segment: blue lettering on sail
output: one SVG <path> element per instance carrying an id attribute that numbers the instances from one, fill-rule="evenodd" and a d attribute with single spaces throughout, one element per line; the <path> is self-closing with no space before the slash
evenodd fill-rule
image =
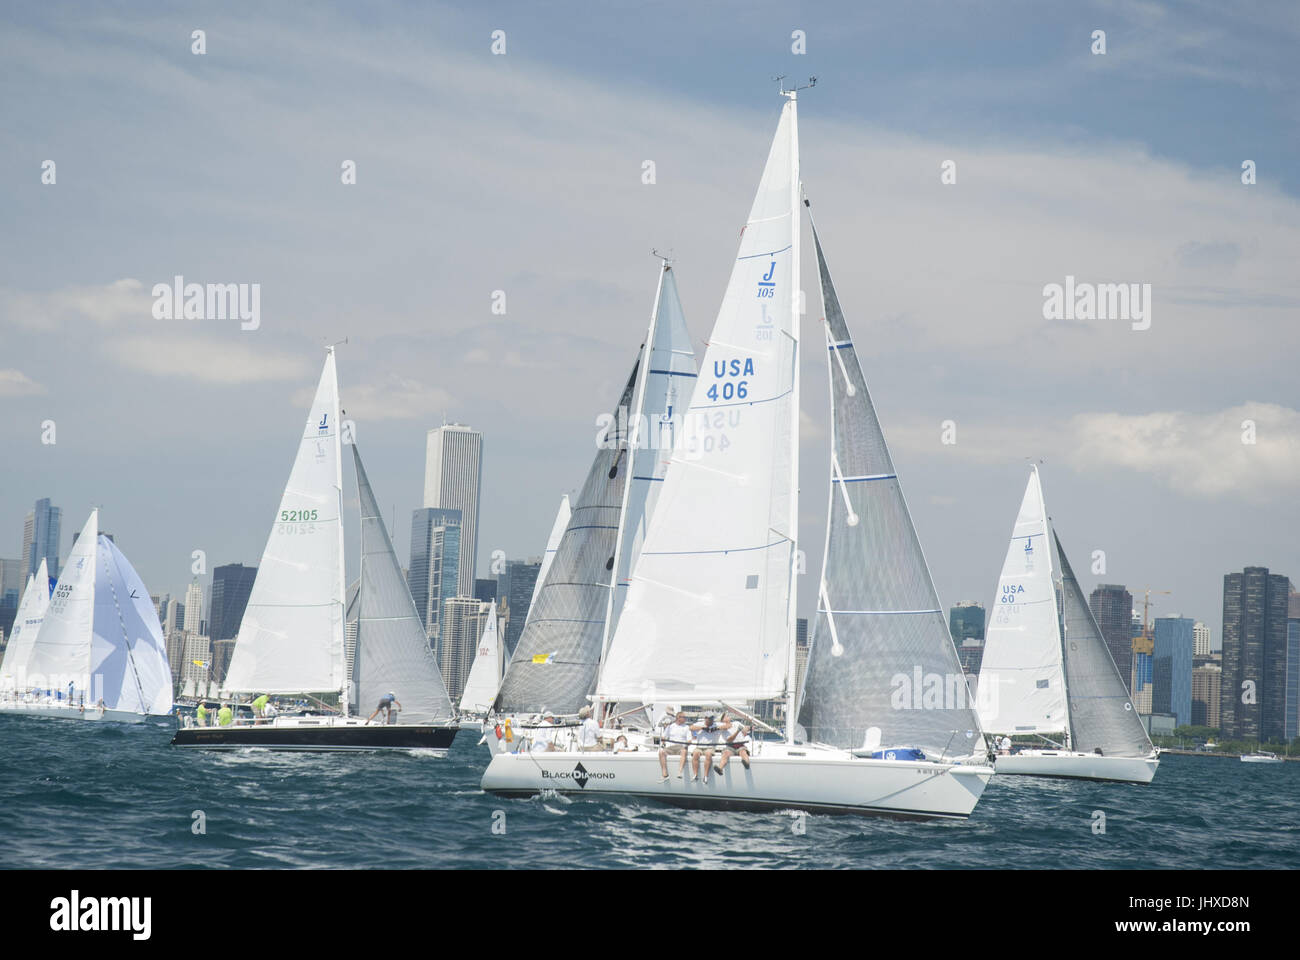
<path id="1" fill-rule="evenodd" d="M 774 298 L 776 282 L 773 279 L 775 271 L 775 259 L 770 264 L 768 271 L 757 284 L 757 299 Z"/>

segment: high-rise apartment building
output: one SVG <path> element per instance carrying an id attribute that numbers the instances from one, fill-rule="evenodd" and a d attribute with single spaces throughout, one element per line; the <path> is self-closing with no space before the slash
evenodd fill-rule
<path id="1" fill-rule="evenodd" d="M 977 676 L 981 667 L 985 635 L 986 615 L 981 603 L 959 603 L 950 609 L 950 631 L 964 674 Z"/>
<path id="2" fill-rule="evenodd" d="M 1286 705 L 1289 579 L 1284 575 L 1271 574 L 1265 567 L 1246 567 L 1243 572 L 1226 574 L 1224 580 L 1222 645 L 1223 671 L 1221 691 L 1221 728 L 1225 739 L 1274 741 L 1284 739 L 1286 731 Z"/>
<path id="3" fill-rule="evenodd" d="M 507 655 L 512 655 L 524 627 L 541 567 L 541 559 L 532 559 L 524 561 L 507 561 L 505 570 L 500 583 L 499 596 L 504 599 L 509 612 L 505 635 Z"/>
<path id="4" fill-rule="evenodd" d="M 1300 593 L 1291 590 L 1288 607 L 1287 662 L 1284 733 L 1288 742 L 1300 736 Z"/>
<path id="5" fill-rule="evenodd" d="M 238 633 L 256 575 L 257 568 L 237 563 L 216 567 L 213 572 L 213 578 L 208 632 L 214 643 L 225 640 L 237 638 Z"/>
<path id="6" fill-rule="evenodd" d="M 22 583 L 39 568 L 41 559 L 47 560 L 47 568 L 51 580 L 56 580 L 59 573 L 59 546 L 61 534 L 61 508 L 52 506 L 48 497 L 36 501 L 34 510 L 27 513 L 24 523 L 22 554 L 24 564 L 21 574 Z"/>
<path id="7" fill-rule="evenodd" d="M 1154 641 L 1150 638 L 1138 636 L 1131 641 L 1129 687 L 1135 708 L 1140 715 L 1150 715 L 1154 708 Z"/>
<path id="8" fill-rule="evenodd" d="M 460 511 L 461 527 L 455 596 L 473 597 L 476 569 L 482 453 L 482 435 L 469 427 L 458 424 L 447 424 L 429 431 L 427 441 L 424 508 L 453 509 Z"/>
<path id="9" fill-rule="evenodd" d="M 1199 621 L 1194 624 L 1193 630 L 1194 646 L 1194 656 L 1199 657 L 1209 657 L 1211 650 L 1210 646 L 1211 640 L 1211 632 L 1209 626 Z"/>
<path id="10" fill-rule="evenodd" d="M 441 633 L 446 601 L 459 595 L 458 575 L 462 533 L 462 517 L 460 509 L 424 507 L 413 512 L 407 580 L 411 595 L 425 628 L 426 635 L 436 650 Z"/>
<path id="11" fill-rule="evenodd" d="M 184 612 L 183 629 L 187 632 L 196 635 L 202 633 L 202 627 L 204 600 L 204 595 L 202 587 L 195 578 L 187 589 L 184 605 Z"/>
<path id="12" fill-rule="evenodd" d="M 1219 664 L 1205 663 L 1194 667 L 1192 674 L 1192 724 L 1216 728 L 1220 727 L 1220 708 L 1222 668 Z"/>
<path id="13" fill-rule="evenodd" d="M 1102 584 L 1093 590 L 1089 598 L 1089 606 L 1102 632 L 1103 637 L 1122 676 L 1130 683 L 1132 674 L 1133 606 L 1131 593 L 1122 585 Z M 1130 684 L 1130 693 L 1134 692 Z"/>
<path id="14" fill-rule="evenodd" d="M 1174 714 L 1178 726 L 1191 724 L 1192 680 L 1194 648 L 1194 620 L 1176 616 L 1158 617 L 1154 622 L 1152 682 L 1152 713 Z"/>
<path id="15" fill-rule="evenodd" d="M 12 632 L 12 627 L 23 592 L 26 587 L 26 578 L 21 575 L 24 564 L 21 559 L 0 559 L 0 634 L 7 638 Z"/>

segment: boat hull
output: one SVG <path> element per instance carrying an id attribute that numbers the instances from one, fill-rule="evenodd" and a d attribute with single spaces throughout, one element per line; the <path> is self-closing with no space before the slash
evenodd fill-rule
<path id="1" fill-rule="evenodd" d="M 331 723 L 328 718 L 318 718 L 314 721 L 249 725 L 179 727 L 170 744 L 176 746 L 215 749 L 236 749 L 259 748 L 283 751 L 330 752 L 342 751 L 411 750 L 428 751 L 439 757 L 445 756 L 459 729 L 457 724 L 409 725 L 395 724 Z"/>
<path id="2" fill-rule="evenodd" d="M 80 708 L 63 704 L 53 704 L 0 702 L 0 715 L 30 716 L 95 722 L 142 723 L 147 719 L 145 715 L 127 711 L 106 710 L 102 712 L 93 708 L 86 708 L 83 713 Z"/>
<path id="3" fill-rule="evenodd" d="M 678 757 L 669 757 L 670 778 L 662 783 L 657 751 L 618 753 L 560 751 L 539 753 L 496 753 L 482 779 L 483 790 L 505 796 L 528 796 L 547 791 L 574 794 L 614 794 L 647 798 L 686 808 L 758 811 L 794 809 L 816 813 L 882 816 L 903 819 L 968 818 L 994 771 L 989 766 L 857 759 L 844 751 L 798 747 L 778 750 L 770 746 L 752 760 L 748 770 L 734 758 L 723 774 L 711 773 L 707 783 L 691 780 L 689 762 L 684 778 L 677 775 Z"/>
<path id="4" fill-rule="evenodd" d="M 1144 757 L 1117 757 L 1059 751 L 1023 751 L 1016 754 L 998 756 L 995 761 L 995 770 L 999 776 L 1014 775 L 1142 783 L 1151 782 L 1160 763 L 1154 755 Z"/>

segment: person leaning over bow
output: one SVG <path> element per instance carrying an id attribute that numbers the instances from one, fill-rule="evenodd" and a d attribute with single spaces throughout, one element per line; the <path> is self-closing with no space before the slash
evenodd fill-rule
<path id="1" fill-rule="evenodd" d="M 666 758 L 670 755 L 681 755 L 678 776 L 684 776 L 684 772 L 692 734 L 684 711 L 677 711 L 674 722 L 665 728 L 663 735 L 663 742 L 658 753 L 661 770 L 661 783 L 666 782 L 669 777 Z"/>

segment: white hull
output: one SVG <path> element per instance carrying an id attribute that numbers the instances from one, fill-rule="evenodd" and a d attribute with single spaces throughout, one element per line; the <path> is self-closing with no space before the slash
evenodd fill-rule
<path id="1" fill-rule="evenodd" d="M 29 716 L 100 722 L 143 723 L 147 716 L 135 712 L 110 710 L 101 711 L 94 708 L 88 707 L 83 711 L 78 707 L 65 704 L 27 703 L 12 701 L 0 701 L 0 715 L 12 715 Z"/>
<path id="2" fill-rule="evenodd" d="M 1154 754 L 1146 757 L 1113 757 L 1063 751 L 1041 750 L 1029 750 L 1010 755 L 999 755 L 994 762 L 997 775 L 1020 775 L 1147 783 L 1152 781 L 1159 763 Z"/>
<path id="3" fill-rule="evenodd" d="M 1266 763 L 1270 764 L 1283 762 L 1282 758 L 1272 755 L 1244 755 L 1240 757 L 1241 762 L 1258 763 Z"/>
<path id="4" fill-rule="evenodd" d="M 691 780 L 689 760 L 683 778 L 676 775 L 680 757 L 668 757 L 670 778 L 662 783 L 656 750 L 619 753 L 563 751 L 494 755 L 482 780 L 483 789 L 497 794 L 523 796 L 549 791 L 577 794 L 615 794 L 649 798 L 684 807 L 745 810 L 800 809 L 816 813 L 877 815 L 911 819 L 964 818 L 970 815 L 994 771 L 986 765 L 856 759 L 849 752 L 818 746 L 765 743 L 747 771 L 735 756 L 721 775 L 711 772 L 707 783 Z"/>

